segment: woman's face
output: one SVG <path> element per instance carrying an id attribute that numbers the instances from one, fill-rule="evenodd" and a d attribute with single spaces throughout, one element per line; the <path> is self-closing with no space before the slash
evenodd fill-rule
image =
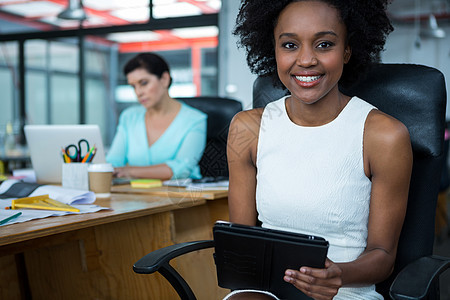
<path id="1" fill-rule="evenodd" d="M 146 70 L 142 68 L 139 68 L 134 70 L 127 74 L 128 85 L 129 84 L 133 87 L 139 102 L 147 109 L 152 108 L 160 104 L 168 92 L 168 83 L 169 75 L 166 71 L 159 79 L 156 75 L 150 73 Z"/>
<path id="2" fill-rule="evenodd" d="M 277 24 L 274 29 L 275 53 L 279 78 L 291 93 L 293 97 L 307 104 L 312 104 L 330 94 L 330 90 L 337 94 L 338 90 L 337 84 L 342 74 L 344 64 L 348 62 L 351 54 L 350 48 L 346 44 L 346 28 L 339 18 L 339 12 L 334 8 L 320 1 L 302 1 L 291 3 L 280 13 Z"/>

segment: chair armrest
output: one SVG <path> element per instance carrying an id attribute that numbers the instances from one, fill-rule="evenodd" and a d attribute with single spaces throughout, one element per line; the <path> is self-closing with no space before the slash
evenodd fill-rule
<path id="1" fill-rule="evenodd" d="M 172 259 L 185 254 L 202 249 L 214 247 L 214 240 L 205 240 L 201 241 L 187 242 L 173 245 L 153 251 L 143 257 L 134 264 L 133 267 L 134 272 L 141 274 L 150 274 L 156 272 L 161 273 L 175 289 L 182 300 L 192 300 L 196 299 L 190 287 L 182 277 L 169 263 Z"/>
<path id="2" fill-rule="evenodd" d="M 432 256 L 423 257 L 409 264 L 404 268 L 400 272 L 395 279 L 390 288 L 390 295 L 392 299 L 398 300 L 409 299 L 407 300 L 416 299 L 424 299 L 427 295 L 431 284 L 439 275 L 450 267 L 450 258 L 432 255 Z"/>
<path id="3" fill-rule="evenodd" d="M 167 263 L 172 259 L 185 254 L 198 250 L 214 247 L 214 240 L 205 240 L 201 241 L 188 242 L 177 244 L 162 248 L 149 253 L 137 261 L 133 266 L 134 272 L 141 274 L 150 274 L 155 272 L 159 270 L 159 268 Z"/>

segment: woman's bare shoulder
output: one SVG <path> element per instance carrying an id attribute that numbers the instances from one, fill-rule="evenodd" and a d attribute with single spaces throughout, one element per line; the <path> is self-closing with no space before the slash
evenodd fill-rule
<path id="1" fill-rule="evenodd" d="M 234 116 L 233 121 L 235 120 L 248 122 L 251 121 L 257 121 L 258 124 L 261 119 L 261 117 L 264 109 L 262 108 L 257 108 L 253 109 L 241 111 Z"/>
<path id="2" fill-rule="evenodd" d="M 403 123 L 391 116 L 377 110 L 373 110 L 369 115 L 367 119 L 364 134 L 364 150 L 365 155 L 368 159 L 371 174 L 380 173 L 393 173 L 405 171 L 407 173 L 412 162 L 412 151 L 410 137 L 407 127 Z"/>
<path id="3" fill-rule="evenodd" d="M 242 111 L 235 115 L 230 125 L 230 132 L 234 130 L 234 134 L 258 135 L 263 111 L 263 107 L 254 109 Z"/>
<path id="4" fill-rule="evenodd" d="M 365 131 L 367 133 L 367 137 L 376 142 L 394 143 L 400 139 L 402 141 L 410 141 L 409 133 L 407 128 L 402 122 L 395 118 L 381 111 L 377 110 L 372 110 L 369 115 L 366 122 Z"/>
<path id="5" fill-rule="evenodd" d="M 246 157 L 254 162 L 256 155 L 256 151 L 263 108 L 258 108 L 240 112 L 236 114 L 231 122 L 228 137 L 228 154 L 230 158 L 235 154 L 239 154 L 240 158 Z M 246 153 L 249 155 L 241 155 Z"/>

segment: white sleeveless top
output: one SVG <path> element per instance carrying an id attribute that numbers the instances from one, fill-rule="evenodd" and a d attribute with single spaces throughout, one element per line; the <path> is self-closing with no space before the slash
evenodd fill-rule
<path id="1" fill-rule="evenodd" d="M 257 152 L 257 179 L 256 198 L 258 217 L 263 227 L 317 235 L 326 238 L 330 244 L 328 256 L 333 262 L 346 262 L 354 260 L 364 251 L 366 245 L 371 186 L 371 182 L 364 173 L 363 156 L 363 138 L 365 121 L 370 111 L 377 108 L 354 96 L 336 118 L 325 125 L 310 127 L 299 126 L 291 121 L 287 113 L 285 103 L 287 96 L 267 105 L 262 115 Z M 335 299 L 382 299 L 373 286 L 358 288 L 341 288 Z"/>

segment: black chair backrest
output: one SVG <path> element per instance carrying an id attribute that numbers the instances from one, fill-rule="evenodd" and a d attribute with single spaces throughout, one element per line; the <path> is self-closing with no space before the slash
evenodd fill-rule
<path id="1" fill-rule="evenodd" d="M 433 251 L 436 204 L 439 190 L 440 176 L 443 163 L 443 149 L 445 122 L 446 100 L 446 92 L 444 76 L 441 72 L 433 68 L 419 65 L 407 64 L 376 64 L 368 73 L 366 77 L 352 87 L 342 91 L 347 95 L 360 97 L 375 106 L 379 109 L 403 122 L 409 130 L 413 149 L 414 161 L 406 217 L 399 242 L 396 264 L 393 273 L 389 279 L 377 285 L 377 290 L 388 299 L 388 289 L 395 275 L 407 264 L 423 256 L 431 255 Z M 274 88 L 269 78 L 259 77 L 255 82 L 253 88 L 253 101 L 254 107 L 262 107 L 266 104 L 282 97 L 286 92 L 281 89 Z"/>
<path id="2" fill-rule="evenodd" d="M 177 99 L 191 106 L 200 110 L 208 115 L 207 128 L 207 144 L 203 155 L 199 163 L 202 175 L 210 177 L 228 177 L 228 169 L 226 153 L 226 146 L 229 126 L 232 119 L 235 114 L 242 110 L 242 105 L 239 101 L 227 98 L 201 96 L 203 97 L 183 98 L 179 98 Z"/>

